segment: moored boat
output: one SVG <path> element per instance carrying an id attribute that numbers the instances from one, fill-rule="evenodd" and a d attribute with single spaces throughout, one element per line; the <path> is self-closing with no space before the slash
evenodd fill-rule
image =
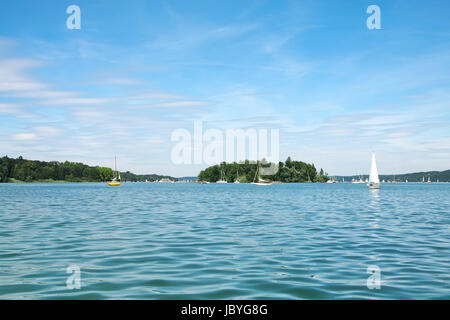
<path id="1" fill-rule="evenodd" d="M 220 184 L 227 183 L 228 183 L 226 179 L 225 173 L 221 170 L 221 176 L 220 180 L 216 181 L 216 183 L 222 183 Z"/>
<path id="2" fill-rule="evenodd" d="M 115 175 L 111 181 L 106 183 L 110 186 L 119 186 L 121 185 L 121 181 L 120 172 L 118 172 L 117 167 L 117 159 L 115 156 L 115 168 L 114 173 Z"/>
<path id="3" fill-rule="evenodd" d="M 258 162 L 258 166 L 255 175 L 254 180 L 252 183 L 253 185 L 262 186 L 268 186 L 273 184 L 273 182 L 269 181 L 267 181 L 261 178 L 261 164 L 262 163 Z"/>

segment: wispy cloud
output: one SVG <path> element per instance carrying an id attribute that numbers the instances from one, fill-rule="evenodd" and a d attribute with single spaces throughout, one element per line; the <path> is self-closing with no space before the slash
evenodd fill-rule
<path id="1" fill-rule="evenodd" d="M 34 128 L 33 126 L 33 131 L 35 131 L 39 136 L 48 137 L 55 137 L 61 135 L 61 134 L 63 131 L 63 130 L 57 127 L 51 126 L 35 126 Z"/>
<path id="2" fill-rule="evenodd" d="M 205 101 L 175 101 L 171 102 L 158 103 L 142 106 L 135 106 L 138 108 L 181 108 L 198 107 L 208 105 L 209 103 Z"/>
<path id="3" fill-rule="evenodd" d="M 30 112 L 25 111 L 21 106 L 15 104 L 9 103 L 0 103 L 0 114 L 6 114 L 16 116 L 20 118 L 33 118 L 37 117 L 37 115 Z"/>
<path id="4" fill-rule="evenodd" d="M 32 133 L 18 133 L 20 134 L 16 134 L 12 135 L 12 139 L 16 140 L 27 141 L 32 140 L 36 140 L 38 138 L 36 134 Z"/>

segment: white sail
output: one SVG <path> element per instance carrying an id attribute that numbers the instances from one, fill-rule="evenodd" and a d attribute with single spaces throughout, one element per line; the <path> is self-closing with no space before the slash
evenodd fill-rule
<path id="1" fill-rule="evenodd" d="M 380 183 L 378 172 L 376 164 L 376 160 L 375 155 L 373 152 L 372 154 L 371 169 L 369 179 L 369 183 Z"/>

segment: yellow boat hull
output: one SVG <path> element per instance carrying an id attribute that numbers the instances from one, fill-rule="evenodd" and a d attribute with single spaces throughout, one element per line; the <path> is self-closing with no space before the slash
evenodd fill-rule
<path id="1" fill-rule="evenodd" d="M 108 182 L 107 184 L 110 186 L 120 186 L 121 184 L 121 182 Z"/>

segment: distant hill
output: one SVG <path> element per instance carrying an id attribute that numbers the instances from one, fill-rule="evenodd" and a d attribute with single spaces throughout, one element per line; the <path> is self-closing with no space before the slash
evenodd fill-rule
<path id="1" fill-rule="evenodd" d="M 433 171 L 410 173 L 405 174 L 385 175 L 380 175 L 380 180 L 393 181 L 395 178 L 395 181 L 405 181 L 406 179 L 410 182 L 421 182 L 424 178 L 426 182 L 429 177 L 432 182 L 436 182 L 438 180 L 441 182 L 450 182 L 450 170 L 446 170 L 444 171 Z M 368 178 L 368 175 L 362 175 L 360 176 L 334 176 L 332 177 L 340 181 L 341 181 L 343 177 L 345 181 L 350 181 L 353 179 L 359 179 L 359 177 L 364 179 Z"/>
<path id="2" fill-rule="evenodd" d="M 195 176 L 186 176 L 184 177 L 179 177 L 178 180 L 183 181 L 189 181 L 196 180 L 199 178 Z"/>
<path id="3" fill-rule="evenodd" d="M 122 181 L 139 182 L 143 182 L 147 181 L 152 182 L 157 181 L 164 178 L 169 179 L 175 181 L 177 181 L 181 178 L 177 178 L 169 176 L 164 175 L 152 174 L 148 174 L 138 175 L 128 171 L 126 172 L 121 172 L 121 177 Z"/>

